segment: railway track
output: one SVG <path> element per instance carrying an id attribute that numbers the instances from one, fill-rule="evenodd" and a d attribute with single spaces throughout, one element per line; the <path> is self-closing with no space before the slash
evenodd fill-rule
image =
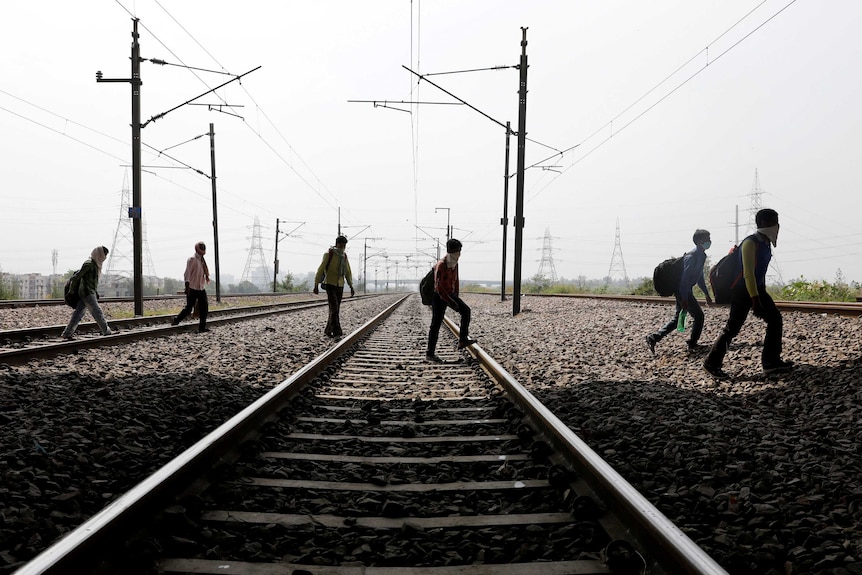
<path id="1" fill-rule="evenodd" d="M 109 336 L 100 336 L 96 322 L 82 322 L 79 326 L 74 340 L 60 340 L 65 325 L 45 326 L 14 330 L 0 330 L 0 363 L 14 364 L 25 363 L 33 359 L 43 359 L 84 349 L 117 345 L 134 341 L 184 332 L 197 329 L 198 321 L 191 318 L 176 326 L 170 325 L 174 315 L 158 315 L 114 320 L 109 320 L 109 325 L 117 332 Z M 206 326 L 212 327 L 305 309 L 328 306 L 326 301 L 297 300 L 288 302 L 238 307 L 209 311 Z M 342 305 L 349 305 L 355 298 L 347 298 Z M 373 296 L 355 296 L 360 299 Z"/>
<path id="2" fill-rule="evenodd" d="M 519 575 L 594 573 L 726 573 L 618 475 L 476 345 L 468 355 L 441 341 L 438 352 L 447 362 L 440 365 L 423 361 L 427 319 L 416 298 L 405 298 L 377 316 L 20 569 L 19 575 L 42 573 L 206 573 L 352 575 L 482 575 L 495 572 Z"/>

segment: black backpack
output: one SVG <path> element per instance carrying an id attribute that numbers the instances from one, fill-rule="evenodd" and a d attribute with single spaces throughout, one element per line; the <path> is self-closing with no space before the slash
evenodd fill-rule
<path id="1" fill-rule="evenodd" d="M 715 265 L 711 267 L 709 274 L 709 279 L 713 292 L 715 303 L 722 304 L 729 304 L 731 298 L 732 290 L 742 275 L 739 263 L 738 246 L 733 246 L 729 253 L 720 259 Z"/>
<path id="2" fill-rule="evenodd" d="M 419 284 L 419 289 L 421 300 L 423 305 L 430 305 L 432 304 L 434 289 L 434 273 L 435 265 L 423 278 Z"/>
<path id="3" fill-rule="evenodd" d="M 684 256 L 674 258 L 670 258 L 665 260 L 656 266 L 653 276 L 653 280 L 655 291 L 661 296 L 671 296 L 677 291 L 683 270 L 683 260 Z"/>
<path id="4" fill-rule="evenodd" d="M 64 300 L 67 305 L 73 308 L 77 308 L 79 297 L 78 290 L 79 292 L 80 279 L 79 275 L 81 270 L 80 269 L 72 275 L 67 281 L 64 286 Z"/>

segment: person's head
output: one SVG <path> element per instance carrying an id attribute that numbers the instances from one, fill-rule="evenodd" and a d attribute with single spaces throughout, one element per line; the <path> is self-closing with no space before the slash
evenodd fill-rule
<path id="1" fill-rule="evenodd" d="M 758 211 L 755 216 L 755 222 L 757 227 L 757 231 L 767 237 L 774 246 L 777 246 L 777 239 L 779 227 L 778 213 L 772 209 L 766 208 Z"/>
<path id="2" fill-rule="evenodd" d="M 92 250 L 90 257 L 95 261 L 97 265 L 101 267 L 102 264 L 105 260 L 109 252 L 108 248 L 104 246 L 98 246 Z"/>
<path id="3" fill-rule="evenodd" d="M 447 254 L 460 253 L 462 249 L 462 243 L 458 240 L 453 238 L 448 240 L 446 244 L 446 248 Z"/>
<path id="4" fill-rule="evenodd" d="M 206 246 L 204 242 L 200 241 L 195 244 L 195 252 L 200 255 L 202 256 L 206 254 Z"/>
<path id="5" fill-rule="evenodd" d="M 694 233 L 692 239 L 695 244 L 705 250 L 711 246 L 711 236 L 708 230 L 701 229 L 697 229 Z"/>
<path id="6" fill-rule="evenodd" d="M 347 238 L 343 235 L 339 235 L 336 239 L 335 242 L 335 246 L 342 249 L 345 248 L 348 242 Z"/>

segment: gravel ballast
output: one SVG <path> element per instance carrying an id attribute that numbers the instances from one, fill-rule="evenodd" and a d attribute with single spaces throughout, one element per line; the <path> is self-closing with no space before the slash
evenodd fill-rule
<path id="1" fill-rule="evenodd" d="M 670 304 L 642 304 L 592 299 L 523 297 L 521 314 L 511 317 L 512 301 L 469 294 L 464 297 L 473 309 L 471 336 L 540 399 L 664 513 L 731 573 L 862 573 L 862 319 L 791 312 L 784 314 L 784 356 L 798 365 L 789 375 L 762 377 L 759 360 L 765 323 L 750 316 L 728 354 L 724 367 L 735 379 L 717 383 L 699 366 L 703 358 L 685 353 L 687 334 L 671 333 L 651 356 L 643 339 L 672 315 Z M 208 334 L 188 333 L 16 366 L 0 366 L 0 436 L 3 480 L 0 490 L 0 573 L 9 573 L 333 344 L 322 333 L 326 311 L 322 308 L 219 327 Z M 65 324 L 71 309 L 45 307 L 34 310 L 0 310 L 0 327 Z M 347 303 L 341 311 L 345 332 L 355 329 L 396 299 L 391 297 Z M 707 308 L 702 344 L 713 342 L 727 317 L 727 307 Z M 443 334 L 440 347 L 455 341 Z"/>

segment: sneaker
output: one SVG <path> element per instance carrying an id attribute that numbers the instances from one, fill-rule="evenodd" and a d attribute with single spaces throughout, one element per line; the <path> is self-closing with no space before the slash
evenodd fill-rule
<path id="1" fill-rule="evenodd" d="M 205 328 L 201 328 L 197 331 L 200 333 L 206 333 L 212 331 L 208 328 L 204 327 Z"/>
<path id="2" fill-rule="evenodd" d="M 443 360 L 440 358 L 435 354 L 426 354 L 426 360 L 435 363 L 443 363 Z"/>
<path id="3" fill-rule="evenodd" d="M 707 372 L 713 377 L 718 380 L 728 380 L 732 377 L 728 374 L 719 367 L 712 366 L 705 361 L 702 365 Z"/>
<path id="4" fill-rule="evenodd" d="M 171 325 L 173 326 L 177 326 L 179 324 L 179 320 L 175 319 L 171 321 Z"/>
<path id="5" fill-rule="evenodd" d="M 647 336 L 646 337 L 646 342 L 650 352 L 654 357 L 655 355 L 655 347 L 657 342 L 654 337 L 655 336 L 649 335 Z"/>
<path id="6" fill-rule="evenodd" d="M 477 340 L 473 339 L 466 339 L 468 340 L 460 341 L 458 344 L 458 349 L 463 349 L 473 345 L 473 344 L 477 343 Z"/>
<path id="7" fill-rule="evenodd" d="M 771 364 L 763 365 L 763 370 L 764 374 L 768 374 L 783 373 L 791 370 L 795 362 L 789 361 L 785 361 L 779 360 L 778 362 Z"/>
<path id="8" fill-rule="evenodd" d="M 74 334 L 72 335 L 63 335 L 61 336 L 63 340 L 70 341 L 75 340 L 76 338 Z"/>

